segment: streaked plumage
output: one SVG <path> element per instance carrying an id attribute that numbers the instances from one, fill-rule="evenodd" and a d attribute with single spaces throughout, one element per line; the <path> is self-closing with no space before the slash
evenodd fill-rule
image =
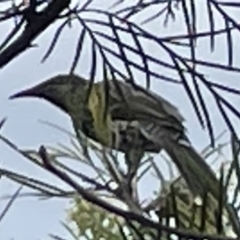
<path id="1" fill-rule="evenodd" d="M 141 149 L 145 151 L 157 153 L 164 148 L 174 161 L 181 173 L 183 173 L 188 183 L 196 194 L 202 194 L 206 189 L 210 189 L 216 192 L 216 185 L 212 186 L 213 182 L 209 182 L 209 178 L 218 184 L 214 174 L 210 168 L 201 157 L 191 146 L 186 136 L 183 124 L 184 119 L 175 106 L 160 96 L 139 86 L 134 87 L 122 81 L 118 81 L 117 85 L 112 81 L 108 81 L 108 106 L 106 120 L 105 124 L 103 121 L 105 116 L 101 116 L 103 101 L 98 97 L 100 101 L 94 100 L 94 94 L 90 94 L 90 98 L 87 99 L 89 91 L 89 81 L 76 75 L 58 75 L 34 87 L 16 94 L 12 96 L 12 98 L 29 96 L 43 98 L 59 107 L 64 111 L 69 114 L 72 120 L 75 130 L 80 130 L 89 137 L 109 147 L 117 149 L 126 153 L 129 147 Z M 104 91 L 104 82 L 98 82 L 92 85 L 92 91 L 101 95 Z M 96 122 L 102 119 L 98 130 L 96 128 Z M 195 182 L 190 178 L 194 177 L 199 176 Z M 94 120 L 97 111 L 99 117 Z M 95 104 L 95 112 L 91 107 Z M 208 172 L 209 177 L 205 177 Z M 203 173 L 202 178 L 199 174 Z"/>
<path id="2" fill-rule="evenodd" d="M 119 80 L 117 85 L 112 81 L 108 81 L 108 95 L 104 97 L 104 82 L 100 82 L 93 84 L 94 94 L 87 99 L 89 84 L 87 80 L 75 75 L 58 75 L 34 87 L 16 94 L 12 96 L 12 98 L 29 96 L 43 98 L 59 107 L 71 117 L 74 127 L 76 131 L 80 130 L 90 138 L 108 146 L 124 152 L 128 151 L 129 147 L 143 150 L 144 151 L 156 153 L 164 149 L 170 156 L 185 179 L 190 189 L 194 195 L 203 196 L 206 191 L 219 198 L 219 183 L 210 167 L 198 153 L 194 149 L 187 138 L 183 124 L 184 118 L 179 112 L 178 109 L 165 99 L 154 93 L 138 86 L 134 87 Z M 108 103 L 107 114 L 103 114 L 105 107 L 105 101 L 107 96 Z"/>
<path id="3" fill-rule="evenodd" d="M 97 101 L 94 100 L 94 93 L 89 96 L 93 95 L 92 99 L 87 97 L 90 82 L 83 78 L 76 75 L 58 75 L 34 87 L 16 94 L 11 97 L 12 98 L 29 96 L 43 98 L 59 107 L 64 111 L 69 114 L 73 122 L 75 130 L 82 130 L 84 134 L 93 139 L 106 145 L 107 142 L 111 143 L 110 147 L 126 152 L 130 145 L 147 151 L 156 153 L 160 151 L 164 148 L 173 159 L 180 171 L 185 173 L 185 176 L 190 179 L 193 176 L 199 175 L 200 165 L 204 171 L 204 175 L 198 179 L 199 183 L 193 183 L 211 188 L 211 186 L 204 177 L 206 171 L 214 175 L 211 169 L 190 145 L 186 136 L 183 124 L 184 119 L 175 106 L 160 96 L 143 88 L 138 86 L 137 89 L 122 81 L 118 81 L 118 86 L 112 81 L 108 81 L 108 114 L 105 125 L 111 130 L 111 140 L 102 141 L 102 136 L 98 136 L 94 127 L 94 115 L 101 107 L 101 100 Z M 92 89 L 103 92 L 104 81 L 93 84 Z M 96 109 L 94 114 L 93 109 L 89 110 L 89 101 L 96 102 Z M 139 134 L 137 141 L 133 141 L 134 134 Z M 108 135 L 107 131 L 103 126 L 102 132 Z M 201 186 L 198 191 L 205 191 Z M 186 160 L 187 156 L 194 161 Z M 99 116 L 99 120 L 105 116 Z M 216 188 L 215 185 L 213 190 L 214 192 Z"/>

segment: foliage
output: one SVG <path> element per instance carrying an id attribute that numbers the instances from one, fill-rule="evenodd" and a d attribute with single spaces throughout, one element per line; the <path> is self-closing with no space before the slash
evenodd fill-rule
<path id="1" fill-rule="evenodd" d="M 100 238 L 109 239 L 121 239 L 121 235 L 120 231 L 118 227 L 118 222 L 120 221 L 117 216 L 111 214 L 95 205 L 89 203 L 79 197 L 74 200 L 74 204 L 70 210 L 70 217 L 73 222 L 77 225 L 77 231 L 79 236 L 84 236 L 90 239 L 102 239 Z"/>
<path id="2" fill-rule="evenodd" d="M 158 165 L 152 158 L 147 156 L 141 167 L 138 181 L 136 184 L 136 191 L 138 192 L 144 182 L 142 178 L 155 172 L 155 181 L 156 187 L 150 195 L 136 201 L 130 196 L 122 184 L 124 176 L 122 169 L 123 166 L 119 166 L 119 160 L 121 156 L 114 155 L 114 152 L 106 152 L 105 149 L 91 141 L 88 140 L 89 154 L 98 156 L 99 164 L 90 160 L 94 157 L 87 158 L 78 142 L 73 138 L 76 138 L 68 133 L 71 140 L 71 147 L 61 146 L 57 148 L 49 147 L 41 147 L 38 151 L 20 149 L 2 135 L 0 137 L 4 142 L 24 156 L 32 162 L 52 173 L 68 184 L 71 188 L 67 190 L 50 184 L 43 181 L 37 181 L 21 174 L 4 169 L 0 169 L 2 176 L 34 190 L 29 195 L 48 198 L 55 197 L 67 198 L 71 199 L 72 204 L 68 211 L 68 223 L 64 225 L 76 240 L 84 237 L 88 239 L 155 239 L 161 237 L 161 239 L 173 239 L 172 233 L 187 239 L 191 238 L 202 239 L 206 238 L 211 239 L 227 239 L 236 237 L 231 224 L 228 220 L 228 216 L 224 208 L 220 212 L 220 218 L 217 214 L 221 208 L 219 204 L 221 199 L 217 200 L 209 196 L 202 200 L 196 199 L 188 189 L 182 177 L 173 177 L 168 180 L 162 178 L 163 175 L 160 170 Z M 204 150 L 203 155 L 208 159 L 213 154 L 220 156 L 219 152 L 230 144 L 221 146 L 214 150 L 209 146 Z M 225 190 L 228 190 L 231 182 L 229 180 L 232 175 L 237 174 L 236 168 L 231 160 L 230 169 L 225 176 Z M 83 165 L 89 166 L 95 173 L 90 177 L 82 173 L 81 170 Z M 71 159 L 77 162 L 79 167 L 71 168 L 65 164 L 66 159 Z M 237 200 L 237 194 L 231 202 L 234 211 L 237 215 L 238 211 Z M 61 239 L 59 236 L 53 235 L 51 236 L 56 239 Z M 235 186 L 235 192 L 239 186 Z M 163 158 L 162 161 L 168 161 Z"/>
<path id="3" fill-rule="evenodd" d="M 58 20 L 57 29 L 46 53 L 43 57 L 43 61 L 47 60 L 55 48 L 65 28 L 75 25 L 80 26 L 80 31 L 78 35 L 78 41 L 70 72 L 74 72 L 82 58 L 82 51 L 91 45 L 91 52 L 89 78 L 95 81 L 99 67 L 103 65 L 103 72 L 107 72 L 112 77 L 121 78 L 134 84 L 136 77 L 136 72 L 142 72 L 148 88 L 154 79 L 164 80 L 183 87 L 192 105 L 200 124 L 207 128 L 212 145 L 214 142 L 214 127 L 208 105 L 203 95 L 203 89 L 207 89 L 216 102 L 216 106 L 229 129 L 236 136 L 236 131 L 228 112 L 239 118 L 240 114 L 236 106 L 232 104 L 228 98 L 223 97 L 222 93 L 226 92 L 235 95 L 239 95 L 239 89 L 229 86 L 227 81 L 223 83 L 210 80 L 205 73 L 208 68 L 221 72 L 227 76 L 227 72 L 239 73 L 240 69 L 235 64 L 233 47 L 233 34 L 239 34 L 239 24 L 230 10 L 234 8 L 237 12 L 240 6 L 238 2 L 228 2 L 212 0 L 206 0 L 198 7 L 199 3 L 193 0 L 187 1 L 183 0 L 143 1 L 113 1 L 103 7 L 97 0 L 87 0 L 86 2 L 65 0 L 55 0 L 51 1 L 41 0 L 24 1 L 19 4 L 7 0 L 9 7 L 1 11 L 0 24 L 15 19 L 15 26 L 0 45 L 0 67 L 2 68 L 24 51 L 33 46 L 33 41 L 56 20 Z M 226 49 L 227 63 L 213 62 L 201 58 L 197 50 L 197 45 L 202 39 L 209 40 L 209 52 L 215 52 L 217 41 L 219 35 L 226 38 Z M 163 18 L 165 26 L 182 14 L 181 20 L 186 32 L 176 35 L 158 37 L 159 33 L 150 31 L 149 23 L 154 22 L 158 24 Z M 154 42 L 156 55 L 150 54 L 144 46 Z M 206 16 L 206 25 L 210 26 L 206 31 L 200 28 L 201 16 Z M 223 26 L 219 28 L 216 19 L 219 15 Z M 149 11 L 158 9 L 154 15 L 145 14 Z M 151 70 L 153 65 L 162 70 L 158 71 Z M 137 62 L 132 59 L 132 54 L 136 56 Z M 123 70 L 119 70 L 119 63 L 123 66 Z M 163 54 L 167 57 L 162 58 Z"/>
<path id="4" fill-rule="evenodd" d="M 200 9 L 197 1 L 175 0 L 126 1 L 128 0 L 110 1 L 108 6 L 98 6 L 99 0 L 78 1 L 62 0 L 33 0 L 18 2 L 6 0 L 0 2 L 0 26 L 13 21 L 14 27 L 2 39 L 0 46 L 0 68 L 3 68 L 24 52 L 36 46 L 34 42 L 53 22 L 57 28 L 52 40 L 42 59 L 43 63 L 49 58 L 55 49 L 65 29 L 74 25 L 80 26 L 80 30 L 76 35 L 78 39 L 76 49 L 69 72 L 75 72 L 83 57 L 83 50 L 90 46 L 91 57 L 89 61 L 89 77 L 93 83 L 98 76 L 98 70 L 102 69 L 102 77 L 121 78 L 135 86 L 139 71 L 145 82 L 148 89 L 154 80 L 160 80 L 184 89 L 201 126 L 207 128 L 211 145 L 205 153 L 206 159 L 217 152 L 215 136 L 216 127 L 213 121 L 208 100 L 203 93 L 203 87 L 215 101 L 216 107 L 232 135 L 230 145 L 232 155 L 228 173 L 220 172 L 219 185 L 223 193 L 229 189 L 231 176 L 236 174 L 236 185 L 233 191 L 233 199 L 229 200 L 239 226 L 237 200 L 239 188 L 239 149 L 238 133 L 230 115 L 240 118 L 239 110 L 224 93 L 229 93 L 235 96 L 239 96 L 240 90 L 229 84 L 229 73 L 239 74 L 240 69 L 235 63 L 233 36 L 239 34 L 239 24 L 229 9 L 239 10 L 240 4 L 236 1 L 222 1 L 210 0 L 202 1 Z M 151 193 L 149 202 L 146 195 L 143 199 L 133 199 L 125 187 L 124 164 L 120 164 L 122 157 L 115 152 L 109 151 L 91 141 L 87 140 L 89 152 L 69 133 L 71 147 L 64 145 L 57 148 L 43 146 L 38 150 L 26 150 L 20 148 L 1 134 L 0 139 L 27 159 L 64 181 L 69 186 L 67 190 L 4 168 L 0 168 L 1 178 L 5 177 L 32 190 L 31 195 L 42 197 L 58 197 L 71 199 L 74 207 L 69 211 L 69 217 L 77 226 L 77 235 L 68 226 L 64 225 L 72 234 L 73 238 L 77 239 L 81 236 L 91 239 L 153 239 L 173 239 L 173 234 L 185 239 L 226 239 L 237 237 L 228 233 L 231 223 L 225 222 L 228 217 L 223 206 L 223 199 L 214 199 L 206 194 L 205 199 L 195 199 L 187 188 L 181 176 L 173 176 L 167 180 L 151 156 L 146 156 L 140 168 L 135 188 L 137 193 L 146 176 L 155 173 L 155 194 Z M 212 54 L 216 51 L 219 37 L 225 37 L 226 63 L 201 58 L 197 50 L 198 44 L 203 40 L 208 41 L 209 47 L 205 50 Z M 166 27 L 180 16 L 185 32 L 177 34 L 165 35 L 149 28 L 153 22 L 159 26 L 162 21 Z M 206 74 L 208 68 L 226 75 L 224 82 L 216 81 Z M 21 194 L 17 190 L 0 216 L 1 221 L 14 200 Z M 84 175 L 80 170 L 84 164 L 94 172 L 91 177 Z M 199 16 L 206 16 L 207 29 L 201 30 Z M 70 168 L 65 162 L 67 158 L 79 164 L 79 168 Z M 155 55 L 144 46 L 154 43 Z M 62 239 L 58 236 L 51 235 L 56 239 Z M 218 26 L 219 18 L 223 24 Z M 123 70 L 118 70 L 121 63 Z M 121 206 L 116 205 L 116 199 Z M 136 60 L 130 56 L 136 56 Z M 91 229 L 91 234 L 87 230 Z"/>

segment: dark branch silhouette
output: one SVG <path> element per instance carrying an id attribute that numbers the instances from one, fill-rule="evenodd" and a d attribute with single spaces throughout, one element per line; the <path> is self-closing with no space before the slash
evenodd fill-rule
<path id="1" fill-rule="evenodd" d="M 0 68 L 3 68 L 5 66 L 16 57 L 23 52 L 28 49 L 32 45 L 32 41 L 37 37 L 57 19 L 62 11 L 68 7 L 71 1 L 72 0 L 53 0 L 44 10 L 38 13 L 33 10 L 31 5 L 24 11 L 22 16 L 26 25 L 25 26 L 23 31 L 19 37 L 12 43 L 10 45 L 0 52 Z M 18 29 L 21 26 L 17 26 Z"/>

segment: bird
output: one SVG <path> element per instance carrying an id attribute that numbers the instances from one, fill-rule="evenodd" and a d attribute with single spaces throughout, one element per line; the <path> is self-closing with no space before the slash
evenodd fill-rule
<path id="1" fill-rule="evenodd" d="M 73 74 L 63 74 L 54 76 L 39 84 L 10 96 L 10 99 L 25 97 L 35 97 L 44 99 L 61 109 L 70 116 L 76 133 L 80 130 L 88 137 L 108 147 L 114 148 L 122 152 L 127 152 L 130 143 L 136 148 L 141 149 L 145 152 L 159 153 L 163 148 L 170 156 L 181 173 L 192 171 L 191 175 L 198 173 L 201 167 L 204 172 L 213 172 L 210 168 L 191 145 L 186 134 L 186 130 L 183 124 L 184 118 L 176 107 L 168 101 L 160 96 L 139 86 L 137 88 L 133 87 L 128 83 L 118 80 L 116 85 L 113 80 L 108 81 L 108 97 L 108 109 L 105 115 L 103 109 L 104 101 L 103 97 L 96 96 L 98 91 L 100 96 L 104 96 L 104 81 L 102 81 L 92 84 L 90 93 L 89 94 L 90 81 L 80 76 Z M 190 174 L 183 174 L 190 184 L 195 184 L 200 185 L 200 182 L 205 182 L 204 177 L 198 178 L 199 184 L 190 181 Z M 97 122 L 101 122 L 99 127 L 96 127 Z M 133 140 L 134 135 L 140 135 Z M 206 183 L 201 185 L 207 185 Z"/>
<path id="2" fill-rule="evenodd" d="M 179 110 L 171 102 L 154 92 L 138 85 L 116 79 L 94 82 L 75 74 L 59 74 L 48 79 L 35 86 L 29 88 L 12 95 L 10 99 L 25 97 L 32 97 L 41 98 L 56 106 L 69 115 L 72 121 L 74 129 L 77 134 L 80 131 L 89 138 L 98 142 L 105 146 L 125 153 L 128 160 L 131 161 L 131 155 L 140 155 L 136 158 L 140 159 L 145 152 L 158 153 L 165 150 L 178 169 L 180 173 L 184 178 L 191 192 L 196 196 L 204 197 L 208 193 L 212 194 L 216 199 L 220 199 L 220 184 L 215 174 L 211 168 L 192 145 L 187 135 L 187 130 L 184 124 L 185 120 Z"/>

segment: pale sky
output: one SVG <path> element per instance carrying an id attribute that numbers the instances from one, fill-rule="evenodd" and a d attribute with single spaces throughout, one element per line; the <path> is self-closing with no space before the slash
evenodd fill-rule
<path id="1" fill-rule="evenodd" d="M 32 99 L 28 99 L 11 101 L 7 99 L 11 94 L 40 82 L 53 75 L 61 73 L 68 73 L 73 59 L 74 47 L 78 37 L 78 23 L 74 28 L 65 30 L 52 56 L 43 64 L 40 63 L 41 59 L 45 52 L 52 38 L 55 26 L 52 26 L 39 37 L 34 43 L 38 43 L 38 47 L 29 50 L 17 58 L 0 71 L 0 79 L 1 83 L 0 94 L 0 119 L 7 116 L 8 119 L 1 133 L 10 139 L 21 148 L 38 148 L 41 144 L 55 145 L 59 142 L 64 144 L 68 144 L 68 138 L 63 134 L 40 123 L 40 119 L 55 123 L 67 129 L 72 130 L 69 118 L 64 114 L 51 105 L 43 101 Z M 65 210 L 69 202 L 59 199 L 54 199 L 46 201 L 29 198 L 23 198 L 15 202 L 13 206 L 3 221 L 0 225 L 0 239 L 30 240 L 39 239 L 49 239 L 48 234 L 58 234 L 64 237 L 66 233 L 60 223 L 60 220 L 66 220 Z M 203 132 L 198 123 L 184 91 L 172 85 L 164 83 L 159 80 L 152 81 L 152 89 L 158 93 L 165 97 L 178 107 L 186 119 L 186 126 L 188 130 L 190 138 L 197 149 L 201 149 L 208 144 L 208 136 Z M 1 162 L 2 167 L 12 170 L 53 183 L 60 184 L 56 179 L 30 163 L 13 151 L 8 148 L 4 143 L 0 142 Z M 201 59 L 205 59 L 226 63 L 226 58 L 225 37 L 218 37 L 216 43 L 216 49 L 214 53 L 210 54 L 210 47 L 209 39 L 198 41 L 198 55 Z M 148 25 L 149 29 L 161 36 L 172 34 L 184 33 L 182 17 L 177 17 L 175 22 L 170 21 L 167 29 L 162 25 L 162 21 L 157 20 Z M 214 71 L 203 69 L 212 80 L 230 84 L 236 86 L 240 86 L 238 74 L 224 74 L 219 71 Z M 76 73 L 87 77 L 89 65 L 89 51 L 85 49 L 84 56 L 84 60 L 78 65 Z M 225 128 L 217 113 L 214 108 L 214 102 L 209 99 L 209 105 L 211 109 L 211 113 L 217 128 L 216 134 L 221 132 Z M 163 61 L 166 58 L 157 46 L 149 41 L 143 43 L 148 54 L 154 54 L 157 58 L 161 53 Z M 17 185 L 4 180 L 1 183 L 1 196 L 7 194 L 11 194 L 17 189 Z M 199 12 L 198 21 L 200 29 L 207 30 L 205 11 L 202 5 L 199 5 Z M 0 34 L 2 40 L 13 25 L 11 21 L 0 27 Z M 234 33 L 234 48 L 239 50 L 239 35 Z M 136 72 L 137 80 L 140 84 L 144 84 L 144 75 Z M 152 183 L 148 182 L 141 189 L 143 195 Z M 216 28 L 224 26 L 218 15 L 217 17 Z M 234 56 L 234 64 L 239 67 L 240 61 L 236 53 Z M 231 101 L 235 103 L 235 106 L 240 104 L 239 98 L 231 98 Z M 161 72 L 163 69 L 157 66 L 153 66 L 153 70 Z M 6 201 L 0 201 L 0 211 L 5 205 Z M 152 14 L 156 9 L 152 8 L 146 14 Z M 135 22 L 140 20 L 141 16 L 134 18 Z M 181 54 L 186 52 L 183 49 L 177 51 Z M 129 37 L 126 36 L 126 43 L 130 42 Z M 210 95 L 205 93 L 206 98 Z M 103 1 L 101 3 L 103 7 Z"/>

